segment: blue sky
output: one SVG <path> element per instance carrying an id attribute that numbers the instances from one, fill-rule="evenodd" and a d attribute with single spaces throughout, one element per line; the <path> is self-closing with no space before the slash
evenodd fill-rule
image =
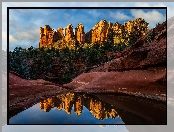
<path id="1" fill-rule="evenodd" d="M 56 30 L 61 27 L 64 28 L 69 24 L 73 24 L 73 30 L 81 22 L 84 26 L 85 33 L 87 32 L 96 24 L 101 20 L 105 20 L 104 19 L 113 23 L 118 22 L 122 24 L 130 20 L 134 20 L 139 17 L 141 17 L 145 19 L 145 21 L 149 23 L 149 27 L 152 28 L 158 23 L 162 23 L 162 22 L 166 21 L 166 10 L 164 9 L 143 9 L 139 8 L 141 9 L 10 9 L 9 14 L 9 49 L 12 50 L 16 47 L 28 48 L 31 46 L 38 48 L 39 44 L 39 39 L 40 35 L 39 32 L 39 28 L 44 26 L 45 25 L 49 25 Z"/>

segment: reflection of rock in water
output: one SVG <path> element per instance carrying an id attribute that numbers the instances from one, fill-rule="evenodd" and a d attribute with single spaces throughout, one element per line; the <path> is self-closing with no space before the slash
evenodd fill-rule
<path id="1" fill-rule="evenodd" d="M 83 107 L 84 101 L 83 103 L 84 99 L 82 97 L 78 97 L 76 101 L 75 99 L 74 106 L 74 110 L 76 114 L 76 115 L 80 115 L 82 113 Z"/>
<path id="2" fill-rule="evenodd" d="M 52 98 L 48 98 L 48 99 L 41 102 L 40 103 L 40 109 L 44 109 L 45 112 L 48 112 L 52 109 L 50 108 L 54 108 L 54 99 Z"/>
<path id="3" fill-rule="evenodd" d="M 85 105 L 86 108 L 91 112 L 93 116 L 100 120 L 104 120 L 102 119 L 107 118 L 105 119 L 110 118 L 115 119 L 118 115 L 115 109 L 113 108 L 108 104 L 102 102 L 98 100 L 93 99 L 89 99 L 89 97 L 87 103 L 89 102 L 89 105 Z"/>
<path id="4" fill-rule="evenodd" d="M 88 95 L 80 95 L 72 93 L 68 92 L 70 93 L 64 94 L 58 95 L 58 96 L 53 98 L 49 98 L 41 102 L 40 103 L 40 109 L 44 109 L 45 112 L 49 112 L 51 109 L 52 108 L 57 107 L 58 110 L 60 110 L 64 109 L 67 114 L 71 114 L 71 111 L 74 103 L 74 111 L 78 116 L 81 115 L 83 109 L 83 105 L 84 106 L 91 112 L 94 117 L 100 120 L 106 119 L 109 118 L 115 119 L 118 115 L 118 114 L 113 106 L 112 108 L 111 105 L 101 101 L 98 99 L 94 97 L 92 97 Z"/>

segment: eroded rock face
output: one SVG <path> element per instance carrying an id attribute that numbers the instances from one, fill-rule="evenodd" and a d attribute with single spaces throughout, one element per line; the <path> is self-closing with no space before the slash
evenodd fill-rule
<path id="1" fill-rule="evenodd" d="M 106 40 L 107 40 L 109 32 L 109 28 L 110 30 L 112 27 L 112 23 L 106 21 L 106 20 L 102 20 L 96 24 L 87 34 L 86 32 L 86 41 L 89 42 L 93 43 L 98 42 L 102 42 Z"/>
<path id="2" fill-rule="evenodd" d="M 39 47 L 45 46 L 45 45 L 53 43 L 54 39 L 54 31 L 49 25 L 45 25 L 44 28 L 40 27 L 40 40 Z"/>
<path id="3" fill-rule="evenodd" d="M 56 41 L 61 39 L 64 38 L 63 30 L 65 29 L 61 28 L 60 28 L 56 31 L 49 26 L 50 25 L 45 25 L 44 28 L 40 27 L 40 38 L 39 47 L 41 47 L 45 46 L 49 44 L 52 44 L 53 42 L 57 42 Z"/>
<path id="4" fill-rule="evenodd" d="M 78 40 L 80 44 L 81 44 L 85 42 L 85 36 L 84 27 L 81 23 L 79 24 L 78 25 L 75 29 L 75 36 L 77 40 L 77 42 Z"/>
<path id="5" fill-rule="evenodd" d="M 73 28 L 72 24 L 69 24 L 65 29 L 65 40 L 68 41 L 73 39 L 74 35 Z"/>
<path id="6" fill-rule="evenodd" d="M 127 44 L 128 44 L 130 40 L 129 38 L 132 34 L 140 36 L 146 35 L 149 30 L 148 25 L 145 21 L 145 20 L 141 18 L 138 18 L 134 20 L 131 20 L 123 24 L 120 24 L 117 22 L 113 24 L 110 22 L 105 21 L 107 20 L 102 20 L 93 27 L 90 31 L 86 33 L 86 41 L 89 42 L 93 43 L 97 42 L 101 42 L 106 40 L 107 42 L 109 35 L 109 31 L 111 31 L 114 37 L 113 40 L 114 40 L 114 44 L 119 44 L 117 43 L 123 42 Z"/>
<path id="7" fill-rule="evenodd" d="M 59 36 L 59 39 L 63 39 L 64 37 L 63 29 L 64 30 L 63 28 L 58 28 L 57 32 Z"/>
<path id="8" fill-rule="evenodd" d="M 147 34 L 149 30 L 148 25 L 145 21 L 145 20 L 141 18 L 138 18 L 134 20 L 131 20 L 123 24 L 120 24 L 117 22 L 114 24 L 105 20 L 102 20 L 95 25 L 89 32 L 85 33 L 84 31 L 84 27 L 81 23 L 77 25 L 77 26 L 75 29 L 75 35 L 73 31 L 73 26 L 74 25 L 70 24 L 65 28 L 65 36 L 63 33 L 64 28 L 58 28 L 57 32 L 56 30 L 55 32 L 49 25 L 45 25 L 43 29 L 41 26 L 40 31 L 40 47 L 50 44 L 57 41 L 57 40 L 64 39 L 65 41 L 69 41 L 75 38 L 76 39 L 78 40 L 80 44 L 85 43 L 91 43 L 108 41 L 108 39 L 112 33 L 114 44 L 119 44 L 117 43 L 123 42 L 127 45 L 130 41 L 130 37 L 133 33 L 136 36 L 140 37 Z"/>

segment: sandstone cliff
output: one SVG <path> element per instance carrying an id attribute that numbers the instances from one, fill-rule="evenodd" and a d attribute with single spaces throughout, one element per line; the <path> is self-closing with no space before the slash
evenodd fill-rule
<path id="1" fill-rule="evenodd" d="M 86 36 L 86 41 L 93 43 L 98 42 L 102 42 L 106 40 L 106 42 L 108 37 L 109 31 L 109 29 L 113 28 L 112 27 L 112 23 L 109 22 L 109 24 L 106 20 L 102 20 L 99 22 L 88 32 L 86 34 L 87 38 Z"/>
<path id="2" fill-rule="evenodd" d="M 57 41 L 63 38 L 64 38 L 63 32 L 63 28 L 58 28 L 57 32 L 56 30 L 55 32 L 54 29 L 52 29 L 49 25 L 45 25 L 44 28 L 40 27 L 40 37 L 39 48 L 40 48 L 47 45 L 52 44 L 52 43 Z"/>
<path id="3" fill-rule="evenodd" d="M 39 47 L 45 46 L 53 43 L 63 39 L 66 41 L 70 41 L 74 39 L 74 38 L 79 41 L 80 44 L 89 43 L 101 42 L 108 41 L 108 40 L 111 35 L 114 43 L 114 44 L 123 43 L 128 44 L 130 41 L 130 37 L 133 35 L 139 37 L 140 37 L 147 34 L 149 31 L 148 24 L 145 20 L 141 18 L 136 18 L 138 19 L 128 21 L 123 24 L 119 24 L 118 22 L 114 23 L 108 22 L 106 20 L 102 20 L 97 23 L 89 32 L 85 33 L 84 31 L 84 27 L 81 23 L 77 25 L 77 26 L 75 29 L 75 34 L 73 31 L 73 26 L 74 25 L 70 24 L 65 28 L 65 36 L 63 33 L 64 28 L 58 28 L 57 32 L 56 30 L 55 32 L 49 25 L 45 25 L 43 29 L 41 26 L 40 31 L 40 38 Z"/>
<path id="4" fill-rule="evenodd" d="M 81 44 L 85 42 L 85 36 L 84 27 L 81 23 L 79 24 L 78 25 L 75 29 L 75 37 L 77 40 L 77 42 L 78 40 L 80 44 Z"/>
<path id="5" fill-rule="evenodd" d="M 74 35 L 73 28 L 72 24 L 69 24 L 65 29 L 65 39 L 66 41 L 71 40 L 73 39 Z"/>

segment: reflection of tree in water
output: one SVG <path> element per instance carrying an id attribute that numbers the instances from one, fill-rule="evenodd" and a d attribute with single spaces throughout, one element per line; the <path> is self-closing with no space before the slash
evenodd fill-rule
<path id="1" fill-rule="evenodd" d="M 42 109 L 46 112 L 48 112 L 52 109 L 51 108 L 57 107 L 58 110 L 60 110 L 64 109 L 67 114 L 71 114 L 71 111 L 74 103 L 74 111 L 78 116 L 81 115 L 83 109 L 83 105 L 84 106 L 91 112 L 94 117 L 100 120 L 106 119 L 109 118 L 115 119 L 118 115 L 118 114 L 115 109 L 115 108 L 111 106 L 111 105 L 101 101 L 98 99 L 94 97 L 84 94 L 78 94 L 70 93 L 70 92 L 66 94 L 57 95 L 59 96 L 53 98 L 49 98 L 40 102 L 40 109 Z"/>

